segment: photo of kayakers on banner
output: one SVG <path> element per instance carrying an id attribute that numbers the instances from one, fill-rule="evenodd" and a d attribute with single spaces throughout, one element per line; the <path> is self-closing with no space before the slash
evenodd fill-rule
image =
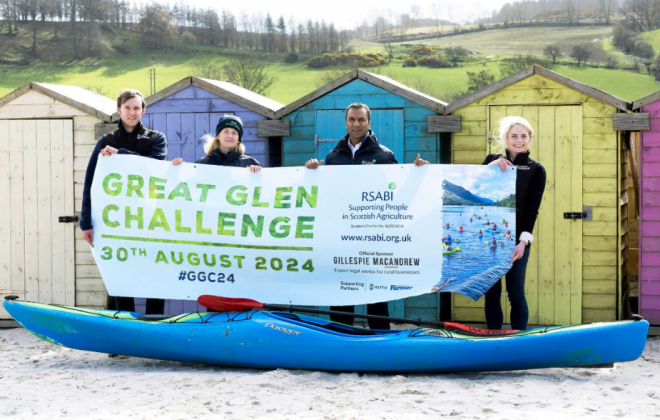
<path id="1" fill-rule="evenodd" d="M 308 305 L 350 305 L 389 301 L 441 290 L 461 293 L 476 300 L 508 271 L 513 245 L 516 168 L 502 172 L 499 167 L 466 165 L 359 165 L 347 167 L 323 166 L 314 171 L 303 167 L 267 168 L 254 172 L 239 168 L 183 163 L 179 165 L 133 156 L 119 155 L 99 160 L 92 189 L 93 255 L 110 295 L 193 300 L 204 294 L 251 298 L 273 303 Z"/>
<path id="2" fill-rule="evenodd" d="M 442 278 L 432 291 L 458 292 L 474 299 L 480 296 L 485 285 L 491 285 L 502 277 L 502 272 L 508 271 L 509 266 L 507 258 L 510 258 L 515 247 L 516 228 L 515 224 L 516 214 L 515 178 L 503 180 L 494 171 L 481 171 L 479 167 L 455 165 L 445 170 L 446 180 L 442 182 L 443 220 L 441 244 L 443 257 Z"/>

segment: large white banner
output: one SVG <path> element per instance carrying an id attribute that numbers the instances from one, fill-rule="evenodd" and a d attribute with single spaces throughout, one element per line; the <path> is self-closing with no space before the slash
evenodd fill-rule
<path id="1" fill-rule="evenodd" d="M 266 168 L 255 174 L 246 169 L 184 163 L 180 165 L 133 156 L 99 157 L 92 188 L 92 216 L 94 227 L 94 246 L 92 252 L 110 295 L 175 299 L 194 299 L 203 294 L 249 298 L 270 303 L 310 305 L 360 304 L 393 300 L 442 289 L 443 258 L 448 256 L 443 220 L 443 196 L 448 170 L 456 170 L 456 166 L 429 165 L 419 168 L 409 165 L 326 166 L 313 170 L 302 168 Z M 515 180 L 515 172 L 501 173 L 499 167 L 476 167 L 472 169 L 491 178 L 501 178 L 500 187 Z"/>

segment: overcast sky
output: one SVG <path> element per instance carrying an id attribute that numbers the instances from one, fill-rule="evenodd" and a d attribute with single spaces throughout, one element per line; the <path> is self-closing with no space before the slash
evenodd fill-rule
<path id="1" fill-rule="evenodd" d="M 292 16 L 297 21 L 303 21 L 309 19 L 329 22 L 333 22 L 338 29 L 350 29 L 365 19 L 370 20 L 374 15 L 374 11 L 383 11 L 390 9 L 397 13 L 409 13 L 412 5 L 419 5 L 422 10 L 421 16 L 432 17 L 430 10 L 431 5 L 435 3 L 441 5 L 445 15 L 444 19 L 449 19 L 450 14 L 464 21 L 468 20 L 480 14 L 488 14 L 493 10 L 498 10 L 506 3 L 513 3 L 514 0 L 413 0 L 409 2 L 401 0 L 279 0 L 246 0 L 227 2 L 219 2 L 215 0 L 187 0 L 187 4 L 195 4 L 199 9 L 208 7 L 231 10 L 238 20 L 244 10 L 248 15 L 259 12 L 264 14 L 269 13 L 276 18 L 283 15 L 287 23 Z M 169 0 L 170 5 L 177 1 Z"/>

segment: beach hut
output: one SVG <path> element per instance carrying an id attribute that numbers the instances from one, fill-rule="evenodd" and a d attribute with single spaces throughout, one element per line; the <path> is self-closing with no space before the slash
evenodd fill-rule
<path id="1" fill-rule="evenodd" d="M 389 78 L 360 70 L 354 70 L 275 112 L 275 116 L 288 126 L 291 134 L 282 136 L 282 166 L 301 166 L 310 158 L 324 159 L 326 155 L 346 133 L 345 122 L 345 110 L 350 103 L 359 102 L 367 104 L 371 110 L 372 128 L 380 143 L 392 150 L 400 163 L 412 163 L 418 153 L 425 159 L 433 163 L 448 163 L 449 141 L 443 142 L 443 136 L 452 129 L 454 117 L 446 117 L 442 115 L 446 103 L 416 91 Z M 390 313 L 399 316 L 429 319 L 439 319 L 439 294 L 428 294 L 422 296 L 390 303 Z M 358 312 L 364 311 L 364 307 L 357 307 Z"/>
<path id="2" fill-rule="evenodd" d="M 147 109 L 142 122 L 147 127 L 165 133 L 168 144 L 168 159 L 180 157 L 188 162 L 192 162 L 204 156 L 202 136 L 214 133 L 219 117 L 224 114 L 232 114 L 241 118 L 245 128 L 242 140 L 246 148 L 246 153 L 255 158 L 265 167 L 280 166 L 280 135 L 288 134 L 288 130 L 277 130 L 282 123 L 274 120 L 274 112 L 283 107 L 280 103 L 228 82 L 207 79 L 190 76 L 146 98 Z M 186 301 L 175 300 L 166 302 L 165 312 L 171 314 L 201 310 L 196 301 Z M 139 298 L 136 302 L 136 310 L 143 311 L 146 300 Z M 116 124 L 106 125 L 105 130 L 112 130 L 116 128 Z M 119 116 L 115 111 L 113 122 L 119 121 Z"/>
<path id="3" fill-rule="evenodd" d="M 115 101 L 79 87 L 34 83 L 26 84 L 0 99 L 0 191 L 3 196 L 0 200 L 0 297 L 13 294 L 30 301 L 103 308 L 106 301 L 104 287 L 86 243 L 74 222 L 81 209 L 83 183 L 88 160 L 96 141 L 95 124 L 109 122 L 116 107 Z M 0 324 L 10 318 L 0 306 Z"/>
<path id="4" fill-rule="evenodd" d="M 649 120 L 645 131 L 641 131 L 640 146 L 638 160 L 640 180 L 639 191 L 639 214 L 640 218 L 639 257 L 638 309 L 640 314 L 653 324 L 660 324 L 660 91 L 633 102 L 632 109 L 639 112 Z"/>
<path id="5" fill-rule="evenodd" d="M 186 161 L 194 161 L 204 156 L 202 137 L 206 134 L 213 134 L 219 117 L 224 114 L 236 115 L 242 119 L 245 127 L 243 138 L 247 154 L 256 158 L 265 167 L 280 166 L 279 140 L 273 131 L 273 123 L 276 129 L 279 122 L 274 121 L 274 113 L 285 105 L 231 83 L 190 76 L 146 98 L 147 110 L 143 118 L 143 123 L 146 127 L 163 132 L 166 136 L 168 143 L 168 160 L 180 156 Z M 119 121 L 119 117 L 116 111 L 113 115 L 113 122 Z"/>
<path id="6" fill-rule="evenodd" d="M 493 137 L 496 133 L 498 120 L 505 116 L 520 115 L 529 120 L 535 130 L 535 137 L 531 144 L 532 157 L 544 165 L 547 172 L 547 183 L 538 221 L 533 233 L 535 238 L 527 271 L 526 290 L 530 313 L 529 324 L 554 325 L 614 320 L 622 317 L 625 304 L 625 282 L 628 273 L 627 232 L 625 225 L 628 205 L 625 163 L 621 158 L 625 137 L 634 121 L 634 114 L 626 113 L 629 105 L 626 101 L 538 66 L 533 66 L 448 105 L 444 112 L 460 117 L 461 130 L 452 134 L 452 164 L 481 164 L 488 153 L 495 152 Z M 463 296 L 453 295 L 452 316 L 454 320 L 484 322 L 483 299 L 475 303 Z M 502 293 L 503 307 L 507 323 L 510 310 L 506 293 Z"/>
<path id="7" fill-rule="evenodd" d="M 304 96 L 276 112 L 276 117 L 289 125 L 290 135 L 282 137 L 282 166 L 301 166 L 310 158 L 324 159 L 326 155 L 346 133 L 344 120 L 346 107 L 353 102 L 363 102 L 371 108 L 372 128 L 380 143 L 392 150 L 400 163 L 412 163 L 419 152 L 425 160 L 440 164 L 441 158 L 440 132 L 448 131 L 443 113 L 446 103 L 416 91 L 389 78 L 360 70 L 353 70 L 345 75 Z"/>

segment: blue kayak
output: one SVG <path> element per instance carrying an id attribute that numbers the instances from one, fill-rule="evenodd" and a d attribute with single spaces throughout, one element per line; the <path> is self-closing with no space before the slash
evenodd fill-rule
<path id="1" fill-rule="evenodd" d="M 541 328 L 504 336 L 473 335 L 459 330 L 418 328 L 414 330 L 396 331 L 366 330 L 298 314 L 257 310 L 234 312 L 184 314 L 161 320 L 141 320 L 138 313 L 90 309 L 5 300 L 3 306 L 14 319 L 37 336 L 51 343 L 81 350 L 173 361 L 253 368 L 280 368 L 351 372 L 423 373 L 514 370 L 540 368 L 579 366 L 631 361 L 637 359 L 644 349 L 649 323 L 643 320 Z"/>

